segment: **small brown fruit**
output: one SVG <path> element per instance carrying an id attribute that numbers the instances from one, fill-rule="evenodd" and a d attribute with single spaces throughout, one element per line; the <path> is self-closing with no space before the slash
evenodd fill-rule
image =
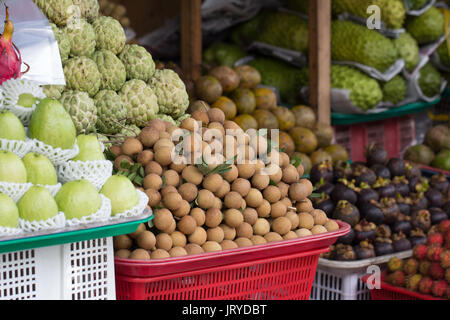
<path id="1" fill-rule="evenodd" d="M 219 190 L 223 182 L 223 179 L 221 175 L 216 173 L 215 174 L 211 174 L 207 176 L 203 179 L 203 183 L 202 186 L 206 189 L 214 193 L 215 192 Z"/>
<path id="2" fill-rule="evenodd" d="M 182 247 L 178 246 L 175 246 L 169 250 L 169 254 L 171 257 L 186 256 L 188 254 L 186 250 Z"/>
<path id="3" fill-rule="evenodd" d="M 188 165 L 183 169 L 182 174 L 182 178 L 188 182 L 189 182 L 197 186 L 201 184 L 203 180 L 203 176 L 201 172 L 193 165 Z"/>
<path id="4" fill-rule="evenodd" d="M 275 232 L 270 232 L 263 236 L 267 242 L 272 242 L 279 241 L 283 240 L 282 236 L 279 234 Z"/>
<path id="5" fill-rule="evenodd" d="M 202 245 L 207 241 L 207 234 L 205 230 L 201 227 L 196 227 L 195 231 L 191 234 L 188 237 L 188 241 L 191 243 L 197 244 L 201 246 Z"/>
<path id="6" fill-rule="evenodd" d="M 156 248 L 158 249 L 162 249 L 168 251 L 172 248 L 173 244 L 173 242 L 172 238 L 169 234 L 165 233 L 161 233 L 157 235 L 156 236 Z"/>
<path id="7" fill-rule="evenodd" d="M 183 184 L 178 187 L 178 191 L 184 200 L 191 202 L 195 200 L 197 198 L 198 192 L 197 186 L 195 184 L 187 182 Z"/>
<path id="8" fill-rule="evenodd" d="M 235 249 L 239 247 L 238 246 L 235 242 L 231 240 L 225 239 L 220 244 L 223 250 Z"/>
<path id="9" fill-rule="evenodd" d="M 279 201 L 281 198 L 281 192 L 277 186 L 270 185 L 265 188 L 263 192 L 264 199 L 268 200 L 270 203 L 274 203 Z"/>
<path id="10" fill-rule="evenodd" d="M 170 234 L 170 235 L 172 239 L 173 247 L 175 247 L 179 246 L 183 247 L 185 246 L 187 242 L 187 238 L 186 237 L 182 232 L 178 231 L 174 231 L 174 232 Z"/>
<path id="11" fill-rule="evenodd" d="M 285 240 L 289 240 L 298 238 L 297 234 L 293 231 L 289 231 L 289 232 L 284 235 L 283 234 L 283 239 Z"/>
<path id="12" fill-rule="evenodd" d="M 324 225 L 328 232 L 331 232 L 339 230 L 339 226 L 337 222 L 335 220 L 329 219 Z"/>
<path id="13" fill-rule="evenodd" d="M 236 227 L 236 231 L 237 237 L 243 237 L 248 238 L 250 239 L 253 234 L 253 226 L 248 223 L 244 221 L 240 225 Z"/>
<path id="14" fill-rule="evenodd" d="M 253 245 L 253 243 L 249 238 L 243 237 L 239 237 L 234 240 L 236 244 L 237 244 L 239 248 L 244 247 L 249 247 Z"/>
<path id="15" fill-rule="evenodd" d="M 204 251 L 202 247 L 197 244 L 192 243 L 188 243 L 185 247 L 186 252 L 187 250 L 188 255 L 197 254 L 203 253 Z"/>
<path id="16" fill-rule="evenodd" d="M 268 220 L 264 218 L 260 218 L 259 217 L 253 226 L 253 233 L 256 235 L 264 236 L 266 234 L 270 232 L 270 228 L 271 228 L 270 224 Z"/>
<path id="17" fill-rule="evenodd" d="M 192 216 L 188 215 L 187 215 L 183 217 L 178 221 L 178 230 L 180 230 L 183 234 L 188 235 L 192 234 L 195 230 L 197 226 L 197 221 Z"/>
<path id="18" fill-rule="evenodd" d="M 222 211 L 216 208 L 211 208 L 207 210 L 205 216 L 205 225 L 210 228 L 212 228 L 216 227 L 220 225 L 223 219 Z"/>
<path id="19" fill-rule="evenodd" d="M 147 260 L 151 258 L 150 254 L 147 250 L 140 248 L 138 248 L 134 250 L 130 253 L 129 259 L 143 260 Z"/>
<path id="20" fill-rule="evenodd" d="M 207 241 L 202 245 L 202 249 L 206 252 L 210 252 L 221 251 L 222 249 L 221 245 L 218 242 L 214 241 Z"/>
<path id="21" fill-rule="evenodd" d="M 224 232 L 224 239 L 227 240 L 234 240 L 236 236 L 236 229 L 225 224 L 220 224 L 219 226 Z"/>
<path id="22" fill-rule="evenodd" d="M 113 237 L 113 246 L 115 250 L 126 249 L 130 249 L 133 243 L 132 238 L 131 238 L 127 235 L 118 235 Z"/>
<path id="23" fill-rule="evenodd" d="M 291 231 L 292 224 L 291 223 L 289 219 L 285 217 L 278 217 L 273 221 L 272 226 L 271 225 L 273 231 L 279 233 L 280 235 L 284 235 L 290 231 Z"/>
<path id="24" fill-rule="evenodd" d="M 319 234 L 328 232 L 328 231 L 324 226 L 320 225 L 315 225 L 311 230 L 312 234 Z"/>
<path id="25" fill-rule="evenodd" d="M 140 235 L 136 238 L 136 242 L 139 247 L 147 250 L 151 250 L 155 247 L 156 243 L 156 238 L 154 234 L 150 231 L 144 231 L 139 234 Z"/>
<path id="26" fill-rule="evenodd" d="M 154 215 L 153 222 L 156 228 L 159 230 L 163 231 L 169 228 L 174 220 L 174 219 L 171 212 L 167 209 L 166 208 L 162 208 L 162 209 L 155 210 Z"/>
<path id="27" fill-rule="evenodd" d="M 131 157 L 143 151 L 143 146 L 141 142 L 136 138 L 127 138 L 124 142 L 121 147 L 122 151 L 122 153 Z"/>
<path id="28" fill-rule="evenodd" d="M 318 209 L 314 209 L 311 213 L 314 219 L 314 223 L 317 225 L 324 225 L 328 220 L 328 218 L 326 214 L 323 210 Z"/>
<path id="29" fill-rule="evenodd" d="M 272 204 L 271 203 L 271 208 L 270 215 L 272 218 L 276 218 L 285 216 L 287 212 L 287 207 L 285 203 L 281 201 L 279 201 Z"/>
<path id="30" fill-rule="evenodd" d="M 207 240 L 210 241 L 214 241 L 219 243 L 223 241 L 224 239 L 224 233 L 223 229 L 218 226 L 218 227 L 213 228 L 209 228 L 207 231 Z"/>
<path id="31" fill-rule="evenodd" d="M 225 180 L 230 183 L 231 183 L 238 178 L 238 174 L 239 174 L 237 167 L 233 164 L 231 165 L 231 169 L 222 175 Z"/>
<path id="32" fill-rule="evenodd" d="M 125 259 L 129 259 L 130 255 L 131 255 L 131 251 L 127 249 L 119 249 L 114 252 L 114 256 L 118 258 Z"/>
<path id="33" fill-rule="evenodd" d="M 137 157 L 137 162 L 141 164 L 144 167 L 151 161 L 153 160 L 153 156 L 154 156 L 153 152 L 150 150 L 144 150 L 138 154 Z"/>
<path id="34" fill-rule="evenodd" d="M 242 214 L 239 210 L 235 209 L 229 209 L 225 211 L 224 216 L 224 220 L 227 225 L 234 228 L 238 227 L 242 222 L 243 224 L 244 219 Z"/>
<path id="35" fill-rule="evenodd" d="M 174 216 L 181 218 L 189 214 L 189 213 L 191 209 L 189 202 L 185 201 L 187 200 L 182 200 L 181 203 L 180 207 L 172 212 Z"/>
<path id="36" fill-rule="evenodd" d="M 306 212 L 302 212 L 298 214 L 299 220 L 299 226 L 300 228 L 304 228 L 310 230 L 314 225 L 314 219 L 312 215 Z"/>
<path id="37" fill-rule="evenodd" d="M 153 174 L 160 176 L 162 175 L 163 170 L 160 164 L 155 161 L 151 161 L 145 166 L 144 170 L 146 175 Z"/>
<path id="38" fill-rule="evenodd" d="M 225 121 L 225 114 L 221 109 L 217 108 L 212 108 L 207 111 L 207 112 L 210 122 L 217 122 L 223 125 Z"/>
<path id="39" fill-rule="evenodd" d="M 243 210 L 244 221 L 247 223 L 251 224 L 249 225 L 254 225 L 258 218 L 258 214 L 256 210 L 257 209 L 251 208 L 250 207 Z"/>
<path id="40" fill-rule="evenodd" d="M 242 204 L 242 197 L 239 193 L 235 191 L 230 191 L 224 198 L 224 203 L 227 208 L 237 209 L 241 208 Z"/>
<path id="41" fill-rule="evenodd" d="M 300 228 L 302 229 L 298 229 L 294 232 L 296 233 L 298 237 L 303 237 L 313 235 L 311 231 L 310 230 L 305 228 Z"/>
<path id="42" fill-rule="evenodd" d="M 255 208 L 257 208 L 262 204 L 264 199 L 262 194 L 258 189 L 252 188 L 251 188 L 249 192 L 245 198 L 245 200 L 248 206 Z"/>
<path id="43" fill-rule="evenodd" d="M 199 207 L 203 209 L 207 209 L 212 208 L 214 204 L 215 198 L 214 194 L 210 191 L 206 189 L 203 189 L 198 192 L 197 203 Z"/>
<path id="44" fill-rule="evenodd" d="M 169 185 L 171 186 L 178 187 L 178 186 L 180 182 L 180 178 L 178 174 L 175 170 L 170 170 L 172 169 L 164 171 L 163 176 L 163 180 L 164 178 L 165 185 Z"/>
<path id="45" fill-rule="evenodd" d="M 200 208 L 194 208 L 190 211 L 190 215 L 196 220 L 197 224 L 197 226 L 203 226 L 205 223 L 206 218 L 204 210 Z"/>
<path id="46" fill-rule="evenodd" d="M 247 196 L 247 195 L 251 188 L 251 185 L 249 181 L 245 179 L 241 178 L 238 178 L 232 182 L 231 186 L 231 190 L 235 192 L 237 192 L 243 197 Z"/>
<path id="47" fill-rule="evenodd" d="M 181 205 L 181 201 L 183 200 L 181 196 L 178 192 L 169 192 L 168 194 L 164 195 L 163 196 L 163 203 L 166 208 L 172 211 L 173 210 L 177 210 Z"/>
<path id="48" fill-rule="evenodd" d="M 306 198 L 306 199 L 298 201 L 296 204 L 297 213 L 298 212 L 307 212 L 309 213 L 313 211 L 311 210 L 314 210 L 311 200 L 308 198 Z"/>
<path id="49" fill-rule="evenodd" d="M 271 205 L 267 200 L 263 199 L 262 203 L 256 209 L 258 213 L 258 216 L 262 218 L 267 218 L 271 213 Z"/>

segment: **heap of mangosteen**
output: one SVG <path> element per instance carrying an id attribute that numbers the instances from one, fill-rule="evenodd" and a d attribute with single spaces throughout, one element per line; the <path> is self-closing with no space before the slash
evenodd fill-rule
<path id="1" fill-rule="evenodd" d="M 334 246 L 330 247 L 331 251 L 322 257 L 329 259 L 344 261 L 359 260 L 409 250 L 417 244 L 426 242 L 426 238 L 433 226 L 450 217 L 450 178 L 441 173 L 436 173 L 430 177 L 423 175 L 420 167 L 413 163 L 399 158 L 389 158 L 385 150 L 372 144 L 366 151 L 366 162 L 324 161 L 313 166 L 310 173 L 310 180 L 314 183 L 316 197 L 311 198 L 315 208 L 324 210 L 329 218 L 341 220 L 348 223 L 352 227 L 349 233 L 339 238 Z"/>

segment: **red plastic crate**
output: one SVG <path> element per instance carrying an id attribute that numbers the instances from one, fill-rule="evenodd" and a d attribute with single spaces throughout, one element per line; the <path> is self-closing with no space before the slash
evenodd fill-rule
<path id="1" fill-rule="evenodd" d="M 365 161 L 365 150 L 367 146 L 374 144 L 385 149 L 388 153 L 389 158 L 400 157 L 406 148 L 413 144 L 416 139 L 414 116 L 409 115 L 408 116 L 392 118 L 383 120 L 360 124 L 344 125 L 334 125 L 335 135 L 334 137 L 335 143 L 339 144 L 346 148 L 352 161 Z"/>
<path id="2" fill-rule="evenodd" d="M 300 238 L 217 252 L 213 252 L 187 256 L 145 261 L 115 258 L 116 282 L 116 299 L 121 300 L 253 300 L 297 299 L 305 300 L 309 299 L 310 293 L 320 254 L 329 250 L 329 246 L 335 242 L 337 238 L 349 232 L 350 228 L 348 224 L 339 222 L 340 227 L 338 231 Z"/>

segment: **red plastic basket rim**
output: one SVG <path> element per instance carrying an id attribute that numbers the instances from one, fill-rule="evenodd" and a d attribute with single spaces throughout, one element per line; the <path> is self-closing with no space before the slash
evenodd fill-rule
<path id="1" fill-rule="evenodd" d="M 442 173 L 448 176 L 450 176 L 450 171 L 448 171 L 441 169 L 437 168 L 424 165 L 420 165 L 421 168 L 426 170 L 433 171 L 437 173 Z"/>
<path id="2" fill-rule="evenodd" d="M 221 251 L 196 254 L 186 256 L 149 260 L 124 259 L 115 257 L 115 265 L 116 275 L 126 275 L 134 277 L 148 277 L 186 271 L 190 271 L 212 267 L 248 261 L 253 261 L 258 259 L 303 252 L 307 252 L 318 249 L 324 249 L 323 253 L 328 250 L 330 245 L 334 243 L 338 238 L 346 234 L 350 231 L 350 225 L 341 221 L 337 221 L 340 228 L 336 231 L 330 232 L 299 238 L 274 242 L 263 244 Z"/>
<path id="3" fill-rule="evenodd" d="M 423 300 L 448 300 L 441 298 L 432 296 L 408 290 L 405 288 L 394 286 L 384 281 L 381 281 L 380 286 L 381 284 L 380 289 L 370 289 L 371 291 L 374 290 L 384 290 L 393 292 L 418 299 Z M 367 280 L 370 275 L 367 275 L 362 278 L 363 283 L 364 282 L 365 284 Z"/>

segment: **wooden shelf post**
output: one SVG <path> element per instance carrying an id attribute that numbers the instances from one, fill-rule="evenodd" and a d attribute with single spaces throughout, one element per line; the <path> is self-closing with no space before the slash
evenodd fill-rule
<path id="1" fill-rule="evenodd" d="M 318 121 L 327 124 L 331 124 L 330 78 L 331 58 L 331 0 L 309 0 L 309 97 L 311 106 L 316 112 Z"/>

